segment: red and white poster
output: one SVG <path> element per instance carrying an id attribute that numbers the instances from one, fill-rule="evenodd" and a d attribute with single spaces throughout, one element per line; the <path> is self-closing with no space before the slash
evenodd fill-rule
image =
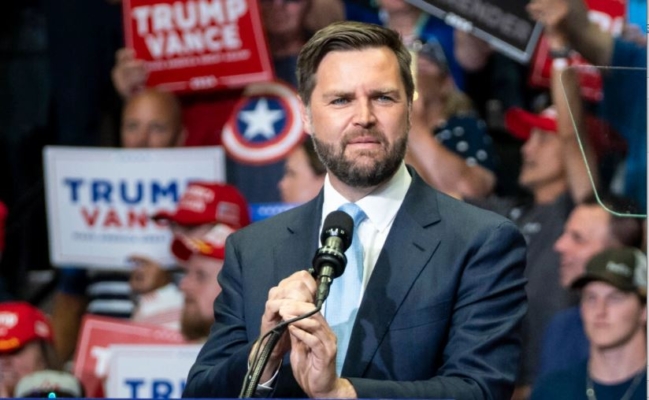
<path id="1" fill-rule="evenodd" d="M 264 34 L 256 0 L 123 0 L 123 12 L 126 46 L 135 50 L 136 59 L 144 60 L 148 74 L 147 85 L 160 87 L 175 92 L 188 92 L 242 87 L 251 83 L 273 80 L 274 76 L 271 60 Z"/>
<path id="2" fill-rule="evenodd" d="M 178 344 L 185 343 L 182 336 L 179 332 L 156 326 L 134 323 L 127 320 L 86 315 L 82 322 L 80 337 L 77 346 L 74 361 L 74 375 L 80 379 L 86 391 L 86 397 L 104 397 L 104 390 L 103 385 L 109 369 L 111 354 L 110 346 L 121 344 Z"/>
<path id="3" fill-rule="evenodd" d="M 618 36 L 622 33 L 623 24 L 626 14 L 626 0 L 586 0 L 589 10 L 589 20 L 596 22 L 603 31 L 609 32 L 614 36 Z M 600 73 L 597 68 L 584 68 L 589 65 L 587 61 L 577 54 L 571 57 L 570 64 L 574 66 L 585 66 L 579 69 L 579 77 L 582 94 L 585 99 L 592 101 L 599 101 L 602 97 L 602 85 Z M 537 48 L 530 73 L 529 79 L 530 85 L 541 87 L 549 87 L 550 83 L 550 76 L 552 60 L 549 56 L 549 48 L 547 42 L 542 35 Z"/>

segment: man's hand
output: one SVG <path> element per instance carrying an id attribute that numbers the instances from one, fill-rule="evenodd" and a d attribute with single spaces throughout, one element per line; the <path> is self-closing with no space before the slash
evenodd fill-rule
<path id="1" fill-rule="evenodd" d="M 139 294 L 144 294 L 152 292 L 157 289 L 163 287 L 172 282 L 172 278 L 170 272 L 164 269 L 156 262 L 146 257 L 134 255 L 128 259 L 135 264 L 135 266 L 130 276 L 129 283 L 134 293 Z"/>
<path id="2" fill-rule="evenodd" d="M 144 61 L 136 59 L 133 49 L 123 48 L 117 51 L 116 56 L 116 63 L 111 72 L 112 81 L 116 90 L 125 100 L 135 93 L 144 88 L 147 77 L 147 72 L 145 66 Z"/>
<path id="3" fill-rule="evenodd" d="M 291 314 L 291 310 L 294 310 L 297 303 L 303 307 L 314 306 L 314 299 L 317 286 L 313 277 L 306 271 L 298 271 L 280 282 L 278 286 L 274 287 L 270 290 L 264 313 L 262 317 L 260 331 L 262 336 L 271 330 L 278 324 L 297 315 Z M 291 349 L 291 344 L 287 333 L 284 333 L 282 338 L 275 347 L 261 378 L 261 382 L 266 382 L 272 377 L 278 367 L 283 356 L 287 352 Z"/>
<path id="4" fill-rule="evenodd" d="M 336 366 L 337 342 L 336 337 L 321 313 L 317 313 L 309 318 L 297 321 L 289 326 L 291 346 L 291 354 L 290 358 L 293 374 L 301 388 L 305 391 L 310 398 L 356 398 L 356 392 L 349 381 L 338 377 L 336 373 Z M 308 313 L 316 307 L 312 304 L 306 303 L 294 303 L 281 308 L 281 313 L 285 320 Z"/>

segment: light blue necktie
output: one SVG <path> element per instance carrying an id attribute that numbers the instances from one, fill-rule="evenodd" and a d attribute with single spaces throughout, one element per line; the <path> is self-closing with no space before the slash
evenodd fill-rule
<path id="1" fill-rule="evenodd" d="M 349 344 L 353 326 L 359 307 L 363 276 L 363 247 L 358 235 L 358 229 L 360 224 L 367 216 L 360 207 L 352 203 L 346 203 L 338 209 L 352 216 L 354 223 L 354 231 L 351 246 L 346 250 L 347 263 L 344 273 L 338 278 L 333 281 L 327 301 L 325 317 L 337 338 L 337 345 L 336 368 L 338 375 L 340 376 Z"/>

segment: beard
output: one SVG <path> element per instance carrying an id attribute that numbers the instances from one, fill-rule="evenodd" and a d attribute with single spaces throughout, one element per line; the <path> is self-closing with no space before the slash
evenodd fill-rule
<path id="1" fill-rule="evenodd" d="M 210 329 L 214 321 L 212 317 L 207 318 L 201 315 L 196 305 L 186 299 L 182 311 L 180 326 L 181 334 L 189 341 L 195 341 L 205 339 L 209 335 Z"/>
<path id="2" fill-rule="evenodd" d="M 397 138 L 391 147 L 384 133 L 376 129 L 371 129 L 351 133 L 343 137 L 339 145 L 335 143 L 330 144 L 319 140 L 314 131 L 313 138 L 315 150 L 327 170 L 348 186 L 363 188 L 373 187 L 385 182 L 392 177 L 399 167 L 405 157 L 407 142 L 407 132 Z M 377 140 L 382 147 L 383 155 L 379 156 L 376 151 L 367 150 L 360 152 L 350 159 L 345 156 L 345 148 L 351 140 L 362 135 L 371 137 Z M 360 157 L 368 159 L 366 163 L 359 161 Z"/>

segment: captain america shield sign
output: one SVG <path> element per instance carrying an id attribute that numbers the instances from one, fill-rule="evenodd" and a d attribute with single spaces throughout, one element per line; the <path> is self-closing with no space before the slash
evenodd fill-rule
<path id="1" fill-rule="evenodd" d="M 242 164 L 259 165 L 269 164 L 283 159 L 294 147 L 300 143 L 305 134 L 300 116 L 299 100 L 295 91 L 287 85 L 279 82 L 271 82 L 250 85 L 246 87 L 241 99 L 237 104 L 223 130 L 222 142 L 229 156 Z"/>

